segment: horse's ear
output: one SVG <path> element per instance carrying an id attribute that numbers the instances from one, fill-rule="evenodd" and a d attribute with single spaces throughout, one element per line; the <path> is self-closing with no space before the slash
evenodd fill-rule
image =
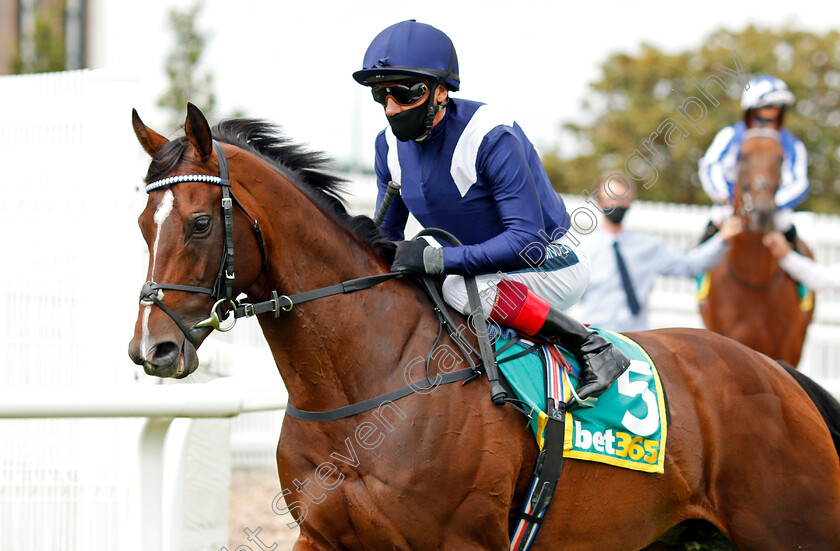
<path id="1" fill-rule="evenodd" d="M 192 103 L 187 103 L 187 115 L 185 123 L 185 131 L 186 137 L 199 154 L 201 161 L 205 161 L 211 156 L 213 148 L 212 143 L 212 136 L 210 126 L 202 112 Z"/>
<path id="2" fill-rule="evenodd" d="M 169 141 L 166 138 L 149 128 L 143 123 L 135 108 L 132 111 L 132 123 L 135 134 L 143 149 L 153 158 L 159 149 Z"/>

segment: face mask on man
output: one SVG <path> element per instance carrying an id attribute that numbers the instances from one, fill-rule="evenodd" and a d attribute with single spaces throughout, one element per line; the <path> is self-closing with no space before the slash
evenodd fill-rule
<path id="1" fill-rule="evenodd" d="M 440 109 L 440 106 L 434 105 L 434 96 L 430 93 L 426 101 L 422 104 L 416 107 L 404 110 L 396 115 L 387 117 L 390 126 L 396 138 L 401 141 L 405 141 L 416 140 L 425 134 L 432 128 L 435 115 Z"/>
<path id="2" fill-rule="evenodd" d="M 611 210 L 605 212 L 605 217 L 612 223 L 616 225 L 620 225 L 626 213 L 629 209 L 629 207 L 618 206 L 614 206 Z"/>

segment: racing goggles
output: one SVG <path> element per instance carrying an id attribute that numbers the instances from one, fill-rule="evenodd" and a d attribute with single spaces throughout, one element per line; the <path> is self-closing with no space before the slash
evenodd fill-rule
<path id="1" fill-rule="evenodd" d="M 415 103 L 423 97 L 428 92 L 429 88 L 427 83 L 423 81 L 411 81 L 402 83 L 383 86 L 376 86 L 372 87 L 372 91 L 373 99 L 384 106 L 387 104 L 387 97 L 390 96 L 400 105 L 409 105 Z"/>

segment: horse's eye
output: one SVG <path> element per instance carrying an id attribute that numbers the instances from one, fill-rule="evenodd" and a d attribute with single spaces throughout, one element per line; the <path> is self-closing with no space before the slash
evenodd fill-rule
<path id="1" fill-rule="evenodd" d="M 200 217 L 194 221 L 193 226 L 193 234 L 199 235 L 207 232 L 210 227 L 211 223 L 210 217 Z"/>

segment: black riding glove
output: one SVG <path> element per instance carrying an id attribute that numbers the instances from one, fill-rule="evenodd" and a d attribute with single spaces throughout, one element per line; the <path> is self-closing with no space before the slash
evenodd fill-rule
<path id="1" fill-rule="evenodd" d="M 425 240 L 421 240 L 404 241 L 398 242 L 394 261 L 391 266 L 392 272 L 398 272 L 406 274 L 439 274 L 443 273 L 444 266 L 443 253 L 442 249 L 430 246 Z"/>

